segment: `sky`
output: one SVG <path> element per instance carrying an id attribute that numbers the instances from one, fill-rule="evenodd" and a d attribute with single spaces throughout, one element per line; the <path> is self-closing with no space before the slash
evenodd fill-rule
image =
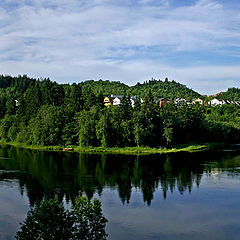
<path id="1" fill-rule="evenodd" d="M 0 73 L 6 75 L 13 75 L 26 74 L 31 77 L 40 78 L 48 77 L 52 80 L 61 83 L 72 83 L 91 79 L 95 80 L 106 79 L 123 82 L 129 85 L 134 85 L 138 82 L 143 82 L 152 78 L 175 80 L 203 94 L 213 94 L 220 91 L 225 91 L 230 87 L 240 87 L 240 0 L 0 0 Z"/>

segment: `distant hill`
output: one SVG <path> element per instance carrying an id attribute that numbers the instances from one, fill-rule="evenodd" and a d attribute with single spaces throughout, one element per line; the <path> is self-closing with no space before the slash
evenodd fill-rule
<path id="1" fill-rule="evenodd" d="M 12 88 L 13 89 L 17 91 L 20 91 L 25 92 L 28 87 L 30 83 L 31 82 L 36 81 L 35 79 L 27 77 L 27 75 L 20 76 L 20 75 L 17 77 L 8 76 L 0 75 L 0 89 Z"/>
<path id="2" fill-rule="evenodd" d="M 96 81 L 92 80 L 86 80 L 88 81 L 81 82 L 79 83 L 83 90 L 87 90 L 87 89 L 91 88 L 95 93 L 100 92 L 105 96 L 105 95 L 107 96 L 112 94 L 117 95 L 124 95 L 130 88 L 129 86 L 125 84 L 118 81 L 100 80 Z"/>
<path id="3" fill-rule="evenodd" d="M 217 96 L 217 100 L 218 99 L 233 101 L 240 101 L 240 89 L 236 88 L 229 88 L 227 91 L 222 93 Z"/>
<path id="4" fill-rule="evenodd" d="M 134 86 L 130 87 L 129 91 L 131 95 L 135 95 L 143 97 L 148 90 L 150 89 L 155 97 L 176 98 L 187 98 L 191 99 L 193 98 L 200 97 L 201 95 L 193 90 L 188 88 L 184 85 L 174 81 L 169 81 L 166 77 L 165 81 L 157 80 L 153 79 L 145 82 L 142 84 L 138 83 Z"/>
<path id="5" fill-rule="evenodd" d="M 166 77 L 165 81 L 152 79 L 143 83 L 138 83 L 133 86 L 129 86 L 119 81 L 99 80 L 98 81 L 90 80 L 78 83 L 82 88 L 83 91 L 91 89 L 96 95 L 100 93 L 104 96 L 108 96 L 112 94 L 117 95 L 122 95 L 127 94 L 132 96 L 136 96 L 143 97 L 150 89 L 154 97 L 177 98 L 186 98 L 190 99 L 198 97 L 201 97 L 201 95 L 193 90 L 188 88 L 184 85 L 174 81 L 169 81 Z M 67 89 L 68 84 L 59 84 L 55 82 L 52 82 L 48 79 L 36 79 L 30 78 L 25 75 L 16 77 L 6 76 L 0 75 L 0 88 L 3 91 L 9 91 L 13 92 L 16 97 L 24 93 L 28 88 L 30 84 L 37 81 L 43 88 L 44 84 L 50 88 L 58 86 L 62 86 Z"/>
<path id="6" fill-rule="evenodd" d="M 110 94 L 118 95 L 122 95 L 127 94 L 133 96 L 138 96 L 143 97 L 150 89 L 155 97 L 157 97 L 176 98 L 174 97 L 183 98 L 190 98 L 200 97 L 200 94 L 192 90 L 181 84 L 174 81 L 168 81 L 167 79 L 164 81 L 152 79 L 143 83 L 138 83 L 133 86 L 129 86 L 121 82 L 109 81 L 108 80 L 104 81 L 103 80 L 95 81 L 92 80 L 79 83 L 83 89 L 91 88 L 95 92 L 101 92 L 105 95 L 112 95 Z"/>

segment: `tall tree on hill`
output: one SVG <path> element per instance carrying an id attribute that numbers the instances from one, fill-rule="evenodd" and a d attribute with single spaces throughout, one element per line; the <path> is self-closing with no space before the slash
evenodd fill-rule
<path id="1" fill-rule="evenodd" d="M 31 83 L 24 95 L 24 99 L 20 102 L 20 112 L 24 112 L 26 120 L 28 120 L 37 113 L 37 112 L 41 105 L 42 99 L 41 101 L 42 96 L 40 88 L 38 84 Z M 25 109 L 22 109 L 23 108 Z"/>
<path id="2" fill-rule="evenodd" d="M 168 147 L 170 143 L 171 143 L 173 139 L 173 123 L 170 119 L 166 119 L 163 123 L 164 127 L 163 129 L 163 133 L 162 137 L 166 140 L 166 144 Z"/>
<path id="3" fill-rule="evenodd" d="M 65 93 L 63 85 L 55 83 L 54 84 L 51 91 L 52 92 L 51 96 L 52 100 L 51 99 L 52 104 L 56 106 L 60 106 L 64 103 Z"/>
<path id="4" fill-rule="evenodd" d="M 1 119 L 5 116 L 6 110 L 6 100 L 7 102 L 5 91 L 1 91 L 0 94 L 0 119 Z"/>
<path id="5" fill-rule="evenodd" d="M 143 125 L 145 134 L 145 138 L 144 143 L 147 145 L 155 145 L 156 133 L 157 112 L 157 104 L 156 104 L 151 90 L 150 89 L 146 95 L 145 95 L 143 104 L 142 105 L 141 111 L 144 117 L 144 123 Z"/>
<path id="6" fill-rule="evenodd" d="M 140 146 L 144 144 L 146 142 L 144 142 L 146 134 L 144 127 L 145 123 L 144 116 L 142 111 L 134 111 L 132 118 L 133 130 L 134 141 L 137 146 Z"/>
<path id="7" fill-rule="evenodd" d="M 204 128 L 204 123 L 203 125 L 204 119 L 204 110 L 205 110 L 201 105 L 197 104 L 196 104 L 191 107 L 187 106 L 185 106 L 181 107 L 176 115 L 178 115 L 177 118 L 179 119 L 182 132 L 181 136 L 183 134 L 184 134 L 184 138 L 186 142 L 191 141 L 189 140 L 201 139 L 205 133 Z"/>
<path id="8" fill-rule="evenodd" d="M 35 117 L 30 120 L 29 125 L 29 134 L 30 132 L 29 140 L 32 144 L 43 145 L 61 145 L 62 143 L 62 129 L 63 125 L 62 112 L 61 108 L 56 106 L 50 105 L 45 105 L 40 108 L 40 109 Z"/>
<path id="9" fill-rule="evenodd" d="M 65 143 L 65 145 L 78 145 L 79 141 L 78 132 L 78 128 L 77 115 L 83 108 L 83 100 L 82 89 L 80 85 L 75 83 L 70 86 L 68 85 L 65 86 L 65 96 L 63 110 L 64 108 L 63 115 L 64 113 L 65 124 L 63 130 L 63 139 Z"/>
<path id="10" fill-rule="evenodd" d="M 121 103 L 119 107 L 119 117 L 124 120 L 129 120 L 131 119 L 132 109 L 130 98 L 129 96 L 124 95 L 121 100 Z"/>
<path id="11" fill-rule="evenodd" d="M 6 114 L 12 115 L 16 114 L 16 110 L 17 110 L 15 99 L 14 100 L 13 96 L 9 96 L 11 97 L 8 97 L 6 104 Z"/>
<path id="12" fill-rule="evenodd" d="M 93 106 L 99 105 L 99 101 L 98 103 L 99 100 L 95 93 L 93 92 L 92 88 L 89 88 L 83 92 L 84 97 L 83 99 L 84 109 L 87 110 L 88 110 Z"/>
<path id="13" fill-rule="evenodd" d="M 43 105 L 47 105 L 52 104 L 51 97 L 52 81 L 51 83 L 50 79 L 44 79 L 42 82 L 41 87 L 42 93 L 42 97 Z"/>
<path id="14" fill-rule="evenodd" d="M 114 143 L 113 139 L 114 139 L 112 135 L 112 126 L 110 120 L 109 112 L 106 110 L 101 116 L 96 126 L 96 135 L 98 139 L 103 147 L 108 147 L 113 145 Z"/>
<path id="15" fill-rule="evenodd" d="M 154 100 L 154 97 L 151 90 L 149 90 L 144 97 L 144 98 L 142 106 L 142 110 L 144 114 L 145 119 L 150 123 L 153 119 L 155 115 L 156 109 L 156 104 Z"/>
<path id="16" fill-rule="evenodd" d="M 133 110 L 134 112 L 138 112 L 141 111 L 141 101 L 139 97 L 137 97 L 134 103 Z"/>
<path id="17" fill-rule="evenodd" d="M 81 147 L 94 146 L 98 145 L 97 141 L 96 132 L 96 127 L 99 117 L 98 118 L 99 112 L 99 108 L 96 106 L 92 106 L 90 110 L 84 110 L 80 112 L 77 118 L 78 125 L 77 130 L 78 128 L 79 144 Z"/>
<path id="18" fill-rule="evenodd" d="M 82 89 L 80 85 L 75 83 L 71 85 L 71 90 L 69 96 L 69 98 L 67 100 L 67 106 L 70 112 L 71 112 L 74 116 L 76 112 L 80 112 L 83 108 L 83 100 Z"/>

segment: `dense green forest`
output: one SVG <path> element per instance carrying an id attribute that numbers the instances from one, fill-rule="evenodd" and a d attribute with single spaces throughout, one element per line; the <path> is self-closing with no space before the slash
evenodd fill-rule
<path id="1" fill-rule="evenodd" d="M 233 104 L 216 107 L 203 106 L 198 104 L 192 105 L 183 104 L 179 107 L 172 102 L 159 108 L 156 102 L 156 97 L 184 97 L 190 99 L 201 95 L 174 81 L 151 80 L 131 87 L 119 82 L 99 81 L 88 81 L 77 84 L 59 84 L 48 79 L 31 79 L 26 76 L 11 77 L 7 76 L 0 76 L 0 140 L 37 145 L 57 145 L 66 146 L 75 145 L 84 147 L 89 146 L 119 147 L 130 146 L 150 146 L 154 147 L 165 146 L 187 143 L 214 142 L 239 142 L 240 134 L 240 108 Z M 112 94 L 123 94 L 121 105 L 107 107 L 103 106 L 103 96 Z M 131 107 L 130 95 L 138 95 L 134 108 Z M 139 97 L 143 97 L 144 103 L 140 103 Z"/>
<path id="2" fill-rule="evenodd" d="M 135 96 L 139 96 L 143 98 L 150 89 L 152 93 L 155 98 L 157 97 L 172 98 L 182 98 L 191 99 L 202 96 L 200 94 L 192 90 L 181 84 L 174 81 L 169 81 L 166 77 L 164 81 L 152 79 L 153 80 L 146 81 L 142 84 L 138 83 L 134 86 L 133 85 L 127 93 L 130 95 Z"/>
<path id="3" fill-rule="evenodd" d="M 92 89 L 93 90 L 95 94 L 100 93 L 106 96 L 113 94 L 114 95 L 123 95 L 127 92 L 129 92 L 130 87 L 123 83 L 117 82 L 112 82 L 108 80 L 103 81 L 103 80 L 96 81 L 92 80 L 87 80 L 89 81 L 86 81 L 79 83 L 83 91 L 88 89 Z"/>
<path id="4" fill-rule="evenodd" d="M 229 88 L 227 91 L 222 93 L 217 96 L 218 99 L 224 100 L 235 101 L 239 101 L 240 99 L 240 89 L 236 88 Z"/>
<path id="5" fill-rule="evenodd" d="M 144 84 L 138 83 L 135 85 L 130 87 L 123 83 L 117 82 L 111 82 L 107 80 L 105 81 L 101 80 L 97 81 L 89 80 L 90 81 L 81 82 L 80 85 L 84 91 L 85 90 L 91 88 L 96 93 L 101 93 L 104 95 L 124 95 L 124 94 L 132 96 L 137 96 L 143 98 L 150 89 L 154 97 L 177 98 L 175 97 L 182 98 L 186 98 L 190 99 L 202 96 L 194 91 L 181 84 L 174 81 L 170 81 L 166 78 L 164 81 L 152 79 L 143 83 Z"/>

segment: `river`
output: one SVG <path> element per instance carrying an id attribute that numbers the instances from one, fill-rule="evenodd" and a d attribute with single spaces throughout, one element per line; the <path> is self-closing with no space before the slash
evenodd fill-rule
<path id="1" fill-rule="evenodd" d="M 72 199 L 81 191 L 90 198 L 95 197 L 101 200 L 104 215 L 108 220 L 106 230 L 110 240 L 120 240 L 124 239 L 133 240 L 183 240 L 210 239 L 225 240 L 239 239 L 240 233 L 240 152 L 234 151 L 223 151 L 192 153 L 183 153 L 141 156 L 90 154 L 84 154 L 65 152 L 48 152 L 22 149 L 9 146 L 0 146 L 0 240 L 12 240 L 19 229 L 19 223 L 25 219 L 27 212 L 34 203 L 44 198 L 56 197 L 64 202 L 66 207 L 70 207 Z"/>

